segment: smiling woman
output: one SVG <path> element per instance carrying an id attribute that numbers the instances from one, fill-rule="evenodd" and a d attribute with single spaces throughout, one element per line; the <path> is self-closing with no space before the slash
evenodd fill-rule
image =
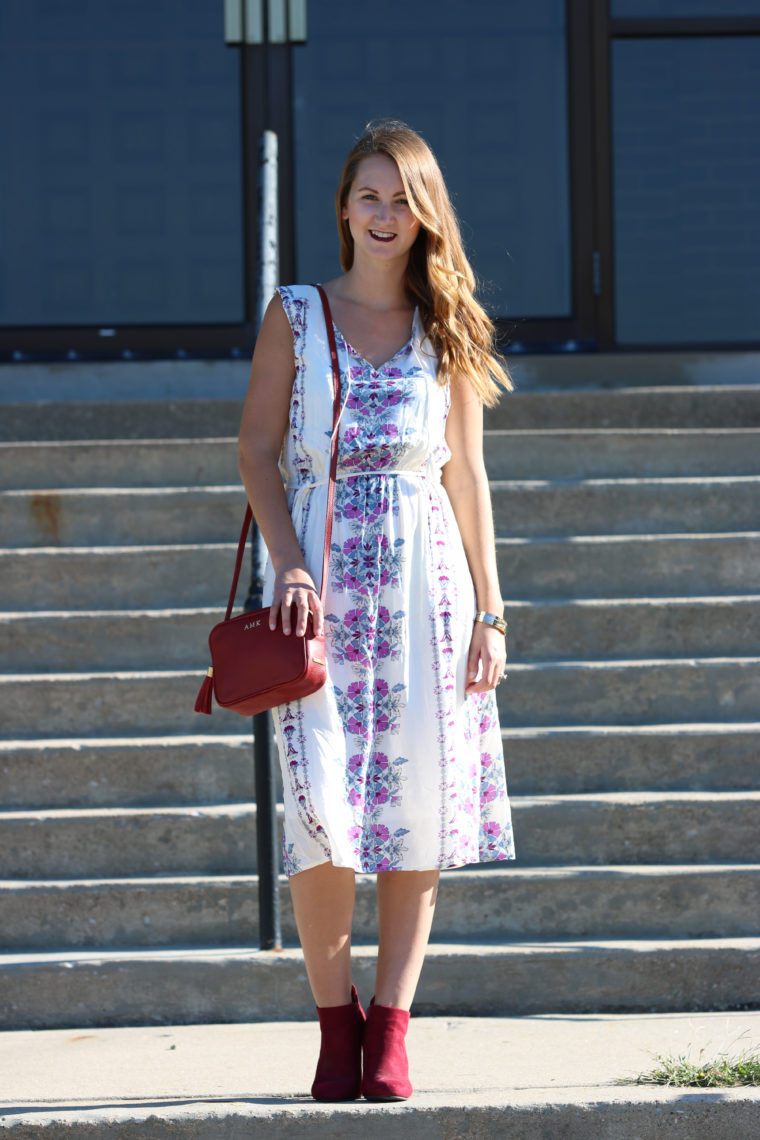
<path id="1" fill-rule="evenodd" d="M 341 405 L 334 504 L 330 505 L 327 476 L 333 407 L 331 355 L 318 290 L 312 285 L 280 286 L 268 308 L 256 346 L 240 433 L 240 471 L 269 552 L 264 588 L 272 628 L 303 637 L 309 620 L 326 645 L 327 682 L 321 690 L 273 710 L 284 788 L 284 857 L 301 944 L 322 1030 L 322 1048 L 311 1094 L 317 1099 L 401 1100 L 411 1095 L 404 1038 L 431 928 L 440 869 L 514 858 L 514 849 L 495 691 L 504 674 L 506 654 L 489 493 L 482 455 L 482 407 L 511 381 L 493 349 L 493 328 L 473 294 L 473 276 L 460 245 L 458 226 L 436 159 L 421 137 L 401 122 L 371 123 L 346 160 L 336 198 L 343 275 L 325 283 L 339 356 Z M 376 873 L 380 932 L 375 993 L 366 1018 L 351 982 L 351 928 L 356 872 Z M 326 512 L 332 509 L 333 531 L 324 607 L 312 578 L 322 564 Z"/>
<path id="2" fill-rule="evenodd" d="M 336 196 L 336 211 L 341 244 L 339 261 L 347 276 L 360 272 L 363 256 L 386 245 L 389 258 L 404 258 L 404 295 L 418 301 L 424 328 L 439 358 L 438 379 L 444 385 L 459 375 L 466 376 L 483 403 L 490 407 L 496 402 L 502 389 L 513 387 L 508 372 L 493 350 L 493 324 L 474 297 L 475 278 L 463 248 L 458 220 L 433 151 L 419 135 L 400 124 L 390 131 L 381 120 L 377 126 L 370 123 L 364 136 L 357 142 L 346 160 Z M 394 235 L 385 242 L 376 238 L 376 233 Z"/>

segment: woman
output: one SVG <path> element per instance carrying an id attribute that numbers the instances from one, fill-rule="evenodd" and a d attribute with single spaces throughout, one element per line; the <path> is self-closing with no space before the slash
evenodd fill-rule
<path id="1" fill-rule="evenodd" d="M 312 1094 L 317 1100 L 401 1100 L 412 1094 L 404 1039 L 433 919 L 440 868 L 515 857 L 494 688 L 504 675 L 506 652 L 489 491 L 482 456 L 482 409 L 512 382 L 494 352 L 492 324 L 473 297 L 474 280 L 439 167 L 427 144 L 402 122 L 378 121 L 370 124 L 346 160 L 336 199 L 342 275 L 323 285 L 331 307 L 341 373 L 341 417 L 330 570 L 324 612 L 319 597 L 332 414 L 332 376 L 323 310 L 315 286 L 280 287 L 268 307 L 255 348 L 240 434 L 240 471 L 269 553 L 265 583 L 271 627 L 302 637 L 309 619 L 326 635 L 328 683 L 316 693 L 273 710 L 285 799 L 284 856 L 298 931 L 321 1026 L 321 1048 Z M 375 994 L 365 1015 L 351 981 L 350 946 L 356 872 L 376 872 L 379 940 Z"/>

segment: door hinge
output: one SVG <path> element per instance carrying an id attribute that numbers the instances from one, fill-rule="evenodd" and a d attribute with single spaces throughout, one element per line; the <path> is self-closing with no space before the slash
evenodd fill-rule
<path id="1" fill-rule="evenodd" d="M 224 25 L 225 41 L 227 45 L 246 44 L 256 45 L 264 43 L 266 29 L 269 43 L 305 43 L 307 38 L 307 0 L 224 0 Z"/>

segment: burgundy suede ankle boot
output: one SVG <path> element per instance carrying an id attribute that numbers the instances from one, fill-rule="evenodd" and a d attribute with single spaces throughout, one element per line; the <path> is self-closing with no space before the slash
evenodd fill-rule
<path id="1" fill-rule="evenodd" d="M 366 1015 L 360 1004 L 356 988 L 352 985 L 351 991 L 352 999 L 351 1004 L 335 1007 L 317 1007 L 321 1033 L 321 1048 L 315 1077 L 311 1090 L 312 1098 L 321 1101 L 337 1101 L 358 1099 L 361 1091 L 361 1048 Z"/>
<path id="2" fill-rule="evenodd" d="M 413 1090 L 408 1076 L 408 1060 L 405 1042 L 410 1016 L 408 1011 L 393 1007 L 376 1005 L 373 996 L 368 1012 L 364 1035 L 363 1058 L 362 1094 L 369 1101 L 397 1101 L 404 1100 L 411 1096 Z"/>

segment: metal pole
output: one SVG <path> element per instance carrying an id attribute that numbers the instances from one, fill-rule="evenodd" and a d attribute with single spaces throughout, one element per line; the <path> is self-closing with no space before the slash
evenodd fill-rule
<path id="1" fill-rule="evenodd" d="M 279 882 L 280 850 L 277 823 L 277 785 L 274 761 L 271 717 L 269 711 L 253 716 L 253 748 L 257 813 L 257 843 L 259 902 L 259 936 L 261 950 L 278 950 L 282 948 Z M 257 286 L 257 323 L 260 328 L 265 311 L 278 283 L 279 271 L 277 187 L 277 134 L 267 129 L 261 136 L 259 150 L 259 260 Z M 254 519 L 252 538 L 252 576 L 246 609 L 260 608 L 262 604 L 263 570 L 267 553 Z"/>
<path id="2" fill-rule="evenodd" d="M 261 136 L 259 150 L 260 163 L 259 172 L 259 289 L 257 299 L 257 319 L 259 328 L 267 306 L 277 286 L 279 278 L 278 211 L 278 138 L 273 130 L 265 130 Z"/>

